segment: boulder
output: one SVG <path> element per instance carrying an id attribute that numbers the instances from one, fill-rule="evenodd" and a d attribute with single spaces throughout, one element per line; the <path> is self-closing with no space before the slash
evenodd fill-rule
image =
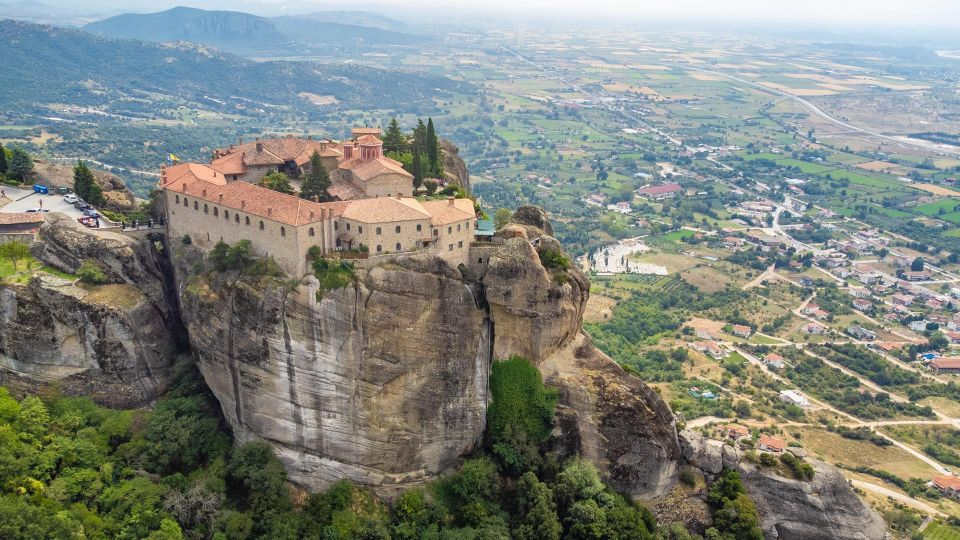
<path id="1" fill-rule="evenodd" d="M 718 441 L 708 439 L 691 430 L 683 430 L 678 433 L 680 448 L 687 462 L 707 473 L 716 474 L 723 470 L 724 464 L 723 444 Z"/>

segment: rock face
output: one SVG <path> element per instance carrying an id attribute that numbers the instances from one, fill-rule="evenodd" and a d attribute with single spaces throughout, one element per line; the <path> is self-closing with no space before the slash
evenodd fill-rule
<path id="1" fill-rule="evenodd" d="M 272 443 L 294 482 L 318 490 L 343 477 L 389 493 L 393 488 L 428 479 L 451 467 L 478 444 L 484 428 L 491 339 L 486 312 L 479 308 L 471 291 L 454 270 L 435 257 L 399 255 L 358 271 L 354 285 L 325 293 L 320 303 L 316 299 L 316 282 L 311 276 L 295 289 L 278 279 L 251 280 L 215 274 L 187 277 L 182 288 L 184 317 L 202 375 L 221 403 L 225 415 L 240 441 L 260 437 Z"/>
<path id="2" fill-rule="evenodd" d="M 444 174 L 448 180 L 452 180 L 469 192 L 471 191 L 471 187 L 469 173 L 465 163 L 459 154 L 459 149 L 454 144 L 447 140 L 441 138 L 440 143 L 443 154 L 443 166 Z"/>
<path id="3" fill-rule="evenodd" d="M 782 540 L 878 540 L 886 537 L 886 525 L 882 518 L 856 495 L 838 469 L 815 459 L 805 458 L 816 469 L 813 481 L 805 482 L 784 478 L 748 463 L 742 463 L 740 467 L 741 476 L 749 496 L 754 500 L 766 538 Z"/>
<path id="4" fill-rule="evenodd" d="M 166 284 L 165 259 L 155 251 L 150 241 L 141 242 L 119 234 L 104 233 L 94 235 L 67 218 L 51 213 L 41 229 L 41 240 L 30 246 L 35 256 L 50 265 L 68 272 L 74 272 L 85 259 L 94 259 L 102 263 L 111 284 L 95 287 L 78 287 L 73 280 L 49 276 L 33 279 L 27 285 L 8 284 L 0 288 L 0 383 L 18 390 L 37 390 L 46 385 L 53 385 L 66 394 L 88 395 L 100 403 L 117 407 L 132 407 L 145 405 L 165 390 L 182 332 Z"/>

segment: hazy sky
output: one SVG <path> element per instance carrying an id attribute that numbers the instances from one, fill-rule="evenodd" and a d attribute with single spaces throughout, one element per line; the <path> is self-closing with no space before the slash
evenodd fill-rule
<path id="1" fill-rule="evenodd" d="M 355 0 L 348 2 L 313 0 L 38 0 L 46 4 L 67 6 L 94 5 L 112 10 L 157 11 L 177 5 L 265 13 L 273 10 L 298 13 L 314 10 L 370 9 L 416 17 L 416 9 L 420 7 L 432 8 L 432 12 L 449 12 L 450 8 L 457 8 L 454 13 L 476 12 L 501 17 L 513 13 L 527 15 L 539 13 L 552 17 L 568 17 L 574 19 L 588 14 L 629 18 L 718 20 L 748 22 L 795 22 L 799 24 L 825 24 L 858 28 L 873 26 L 932 26 L 960 30 L 960 0 L 398 0 Z"/>

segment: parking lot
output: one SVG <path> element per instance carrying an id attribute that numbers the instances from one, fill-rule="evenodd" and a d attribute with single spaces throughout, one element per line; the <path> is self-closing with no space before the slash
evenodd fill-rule
<path id="1" fill-rule="evenodd" d="M 75 220 L 83 216 L 83 213 L 71 204 L 64 202 L 63 195 L 53 194 L 44 195 L 33 193 L 32 189 L 28 190 L 4 186 L 3 190 L 9 202 L 0 209 L 4 213 L 12 213 L 25 212 L 30 209 L 41 207 L 41 199 L 43 209 L 52 212 L 60 212 Z M 101 227 L 107 226 L 105 220 L 101 218 L 100 223 Z"/>

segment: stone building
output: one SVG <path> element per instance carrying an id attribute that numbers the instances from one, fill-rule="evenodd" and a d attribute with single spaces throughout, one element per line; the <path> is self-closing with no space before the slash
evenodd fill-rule
<path id="1" fill-rule="evenodd" d="M 246 147 L 219 153 L 210 164 L 182 163 L 162 168 L 160 185 L 164 194 L 170 238 L 189 236 L 192 243 L 204 249 L 210 249 L 220 240 L 232 245 L 241 240 L 249 240 L 256 254 L 272 256 L 287 273 L 299 277 L 309 270 L 306 254 L 315 245 L 325 254 L 340 251 L 351 251 L 366 256 L 430 249 L 454 267 L 468 261 L 476 220 L 473 202 L 467 199 L 418 200 L 412 197 L 412 177 L 398 163 L 383 156 L 381 140 L 366 132 L 354 140 L 343 144 L 346 159 L 338 166 L 337 185 L 350 184 L 353 196 L 330 202 L 316 202 L 270 190 L 249 181 L 254 172 L 263 170 L 258 160 L 267 153 L 276 157 L 269 167 L 275 166 L 275 159 L 306 154 L 306 163 L 319 142 L 290 138 L 255 142 L 251 154 Z M 290 162 L 301 168 L 299 156 Z M 236 168 L 224 166 L 228 159 Z M 252 155 L 258 159 L 243 161 Z"/>

